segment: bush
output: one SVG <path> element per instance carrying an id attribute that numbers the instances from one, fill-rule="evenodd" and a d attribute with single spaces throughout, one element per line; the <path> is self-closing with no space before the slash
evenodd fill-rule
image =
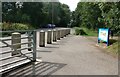
<path id="1" fill-rule="evenodd" d="M 85 31 L 82 29 L 80 29 L 80 35 L 87 35 Z"/>
<path id="2" fill-rule="evenodd" d="M 76 27 L 75 30 L 75 34 L 78 35 L 87 35 L 85 31 L 84 30 L 84 29 Z"/>
<path id="3" fill-rule="evenodd" d="M 80 35 L 80 29 L 78 28 L 75 29 L 75 34 L 78 35 Z"/>
<path id="4" fill-rule="evenodd" d="M 18 23 L 14 23 L 13 25 L 12 23 L 12 29 L 15 30 L 28 30 L 28 25 Z"/>
<path id="5" fill-rule="evenodd" d="M 18 23 L 9 23 L 3 22 L 5 23 L 0 23 L 0 30 L 4 31 L 15 30 L 22 30 L 35 29 L 29 25 Z M 6 36 L 10 36 L 12 34 L 10 33 L 2 33 L 2 37 Z M 24 33 L 26 32 L 21 32 Z"/>
<path id="6" fill-rule="evenodd" d="M 12 23 L 4 23 L 6 22 L 0 24 L 0 29 L 4 31 L 9 30 L 28 30 L 30 28 L 28 27 L 29 25 L 17 23 L 10 24 Z"/>
<path id="7" fill-rule="evenodd" d="M 11 24 L 9 23 L 4 23 L 6 22 L 0 24 L 0 29 L 4 31 L 9 30 L 11 30 Z"/>

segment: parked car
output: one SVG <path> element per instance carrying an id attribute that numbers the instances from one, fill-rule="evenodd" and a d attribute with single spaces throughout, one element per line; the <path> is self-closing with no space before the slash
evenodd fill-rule
<path id="1" fill-rule="evenodd" d="M 47 24 L 47 28 L 55 28 L 55 25 L 53 24 Z"/>

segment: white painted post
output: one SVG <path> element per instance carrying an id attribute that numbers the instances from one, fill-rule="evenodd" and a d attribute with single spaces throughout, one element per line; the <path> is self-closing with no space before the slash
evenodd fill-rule
<path id="1" fill-rule="evenodd" d="M 63 30 L 61 28 L 60 33 L 60 37 L 63 38 Z"/>
<path id="2" fill-rule="evenodd" d="M 70 28 L 69 30 L 69 35 L 70 33 Z"/>
<path id="3" fill-rule="evenodd" d="M 52 31 L 50 30 L 48 30 L 47 35 L 47 44 L 52 44 Z"/>
<path id="4" fill-rule="evenodd" d="M 16 50 L 21 48 L 20 42 L 21 44 L 21 34 L 17 32 L 13 32 L 15 33 L 12 33 L 12 43 L 11 41 L 12 45 L 11 43 L 12 47 L 13 52 L 12 50 L 12 56 L 16 55 L 20 55 L 20 51 L 22 50 Z M 14 45 L 17 44 L 19 45 Z"/>
<path id="5" fill-rule="evenodd" d="M 41 29 L 39 36 L 39 46 L 41 47 L 45 47 L 45 32 L 42 30 Z"/>
<path id="6" fill-rule="evenodd" d="M 53 31 L 53 42 L 56 42 L 57 40 L 57 36 L 55 28 Z"/>
<path id="7" fill-rule="evenodd" d="M 60 30 L 57 30 L 57 40 L 60 40 Z"/>
<path id="8" fill-rule="evenodd" d="M 66 29 L 64 29 L 64 37 L 66 37 Z"/>

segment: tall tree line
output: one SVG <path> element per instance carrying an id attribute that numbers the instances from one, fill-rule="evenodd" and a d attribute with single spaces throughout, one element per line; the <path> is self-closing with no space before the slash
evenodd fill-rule
<path id="1" fill-rule="evenodd" d="M 67 26 L 70 22 L 70 15 L 71 13 L 69 8 L 68 5 L 64 4 L 62 4 L 59 2 L 25 2 L 21 3 L 21 5 L 20 7 L 18 3 L 18 5 L 14 2 L 3 2 L 2 5 L 2 20 L 3 22 L 16 23 L 25 23 L 33 25 L 35 27 L 40 27 L 47 24 L 51 23 L 52 24 L 56 24 L 56 26 L 61 27 L 61 26 L 63 27 L 67 27 Z"/>
<path id="2" fill-rule="evenodd" d="M 81 27 L 88 27 L 86 28 L 97 30 L 99 28 L 109 28 L 113 30 L 114 30 L 114 32 L 118 34 L 119 32 L 120 34 L 120 22 L 119 24 L 120 20 L 120 2 L 79 2 L 75 11 L 72 12 L 72 23 L 71 21 L 72 27 L 76 26 Z"/>

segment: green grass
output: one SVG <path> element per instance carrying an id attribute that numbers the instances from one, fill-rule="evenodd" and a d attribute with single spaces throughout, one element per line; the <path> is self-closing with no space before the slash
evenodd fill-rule
<path id="1" fill-rule="evenodd" d="M 112 44 L 106 48 L 108 52 L 110 52 L 114 54 L 118 54 L 118 42 L 116 42 Z"/>
<path id="2" fill-rule="evenodd" d="M 84 27 L 80 28 L 78 27 L 73 28 L 75 29 L 75 34 L 77 35 L 81 35 L 79 33 L 79 29 L 82 29 L 84 32 L 83 36 L 98 36 L 98 35 L 97 31 L 96 31 L 89 29 L 88 29 Z"/>
<path id="3" fill-rule="evenodd" d="M 110 53 L 116 55 L 118 54 L 118 40 L 116 39 L 109 39 L 109 46 L 105 47 L 105 50 Z M 102 44 L 104 44 L 106 43 L 101 43 L 101 45 L 105 46 Z"/>
<path id="4" fill-rule="evenodd" d="M 86 33 L 87 35 L 85 36 L 98 36 L 98 33 L 90 29 L 84 28 L 83 29 Z"/>

